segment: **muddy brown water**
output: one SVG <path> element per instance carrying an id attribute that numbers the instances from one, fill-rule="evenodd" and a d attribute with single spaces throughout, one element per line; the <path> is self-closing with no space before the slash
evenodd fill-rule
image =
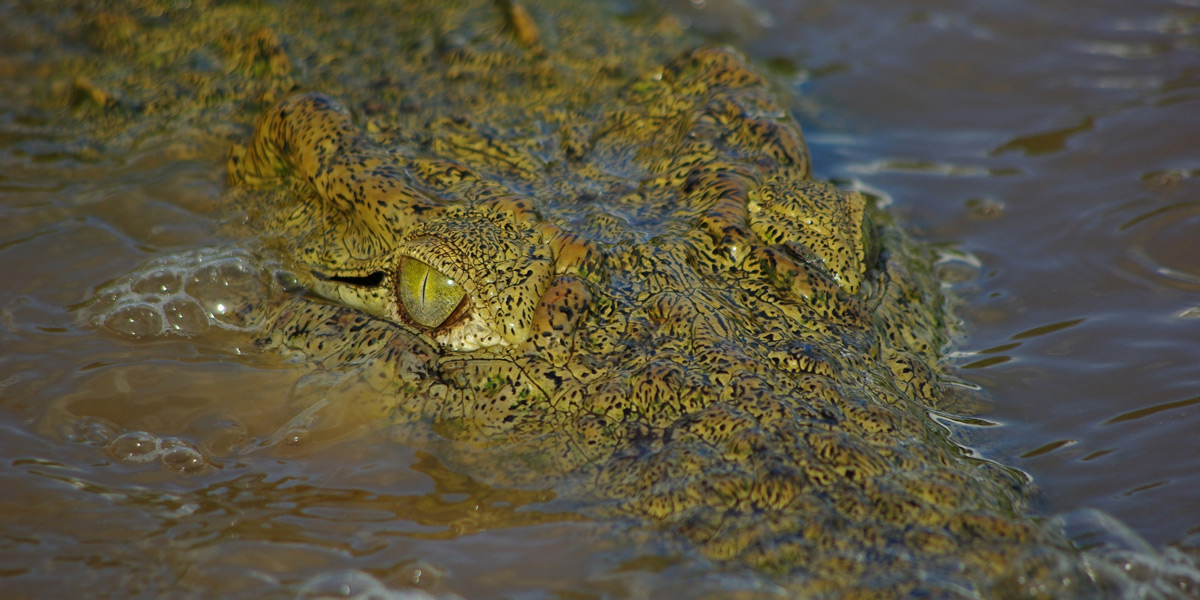
<path id="1" fill-rule="evenodd" d="M 792 82 L 799 94 L 795 108 L 812 148 L 817 175 L 880 195 L 911 230 L 943 251 L 939 270 L 959 299 L 963 330 L 952 359 L 990 401 L 977 426 L 982 453 L 1028 472 L 1040 487 L 1039 513 L 1052 515 L 1090 507 L 1112 514 L 1156 548 L 1200 549 L 1200 3 L 1194 0 L 832 1 L 680 1 L 672 8 L 706 34 L 738 46 Z M 129 155 L 80 157 L 56 152 L 55 141 L 25 134 L 16 108 L 0 101 L 0 589 L 6 597 L 217 595 L 284 597 L 407 585 L 474 598 L 694 596 L 732 583 L 691 576 L 670 560 L 648 560 L 595 536 L 540 492 L 489 489 L 446 470 L 428 455 L 366 435 L 352 419 L 311 424 L 323 395 L 281 357 L 237 356 L 238 332 L 216 331 L 193 337 L 130 342 L 80 322 L 77 307 L 100 285 L 155 257 L 220 243 L 211 215 L 224 187 L 223 147 L 196 149 L 181 139 L 146 139 Z"/>

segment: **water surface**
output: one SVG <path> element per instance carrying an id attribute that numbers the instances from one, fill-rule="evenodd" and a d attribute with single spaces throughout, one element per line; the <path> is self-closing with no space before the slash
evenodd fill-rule
<path id="1" fill-rule="evenodd" d="M 818 175 L 878 194 L 912 231 L 942 249 L 941 273 L 957 296 L 964 330 L 954 350 L 961 374 L 989 397 L 978 445 L 986 455 L 1029 472 L 1041 489 L 1039 510 L 1047 516 L 1091 506 L 1114 515 L 1157 548 L 1200 549 L 1200 152 L 1200 6 L 1189 0 L 1010 1 L 861 0 L 745 3 L 707 1 L 672 5 L 702 33 L 738 45 L 793 85 Z M 0 587 L 14 597 L 217 595 L 284 597 L 382 585 L 409 586 L 474 598 L 697 596 L 715 585 L 675 564 L 638 562 L 557 507 L 543 490 L 495 490 L 460 477 L 418 450 L 393 445 L 320 404 L 326 394 L 283 358 L 241 354 L 239 332 L 212 326 L 192 337 L 139 341 L 104 333 L 79 319 L 77 306 L 101 286 L 149 260 L 222 243 L 214 215 L 225 187 L 224 146 L 197 139 L 143 139 L 121 156 L 64 150 L 6 103 L 0 103 L 0 494 Z M 25 72 L 15 54 L 0 62 L 0 75 L 26 87 L 47 74 Z"/>

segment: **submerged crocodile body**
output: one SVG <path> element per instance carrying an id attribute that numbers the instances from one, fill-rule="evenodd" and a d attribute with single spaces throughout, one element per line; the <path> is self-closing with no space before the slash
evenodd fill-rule
<path id="1" fill-rule="evenodd" d="M 238 141 L 230 161 L 231 197 L 261 245 L 286 261 L 298 288 L 278 297 L 251 299 L 240 309 L 257 327 L 263 351 L 296 353 L 331 372 L 348 373 L 376 391 L 358 410 L 393 425 L 407 442 L 433 446 L 456 468 L 500 486 L 556 485 L 598 518 L 622 518 L 728 568 L 761 571 L 799 593 L 870 597 L 986 595 L 1036 585 L 1092 585 L 1068 564 L 1073 551 L 1026 516 L 1024 479 L 957 446 L 934 415 L 944 408 L 947 377 L 938 363 L 949 333 L 944 303 L 924 257 L 861 195 L 812 180 L 804 140 L 773 86 L 732 50 L 695 45 L 669 17 L 618 20 L 596 6 L 466 3 L 379 5 L 352 31 L 339 23 L 350 9 L 334 4 L 228 41 L 225 57 L 240 69 L 203 77 L 181 71 L 161 87 L 132 85 L 122 97 L 116 75 L 76 81 L 74 91 L 105 136 L 136 136 L 154 114 L 201 125 L 215 119 Z M 118 53 L 152 45 L 116 13 L 99 13 L 95 43 Z M 170 58 L 186 64 L 197 50 Z"/>

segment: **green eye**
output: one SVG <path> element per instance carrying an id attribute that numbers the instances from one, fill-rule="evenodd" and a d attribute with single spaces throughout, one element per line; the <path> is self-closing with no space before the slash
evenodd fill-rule
<path id="1" fill-rule="evenodd" d="M 432 329 L 443 325 L 457 309 L 465 295 L 465 290 L 451 279 L 425 263 L 409 257 L 401 266 L 397 292 L 400 301 L 408 315 L 416 324 Z"/>

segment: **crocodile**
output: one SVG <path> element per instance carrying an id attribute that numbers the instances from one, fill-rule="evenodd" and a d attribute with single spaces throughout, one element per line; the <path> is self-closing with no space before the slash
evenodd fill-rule
<path id="1" fill-rule="evenodd" d="M 262 352 L 284 353 L 370 388 L 353 409 L 396 432 L 405 443 L 431 448 L 456 469 L 499 486 L 552 486 L 594 519 L 627 522 L 652 539 L 678 545 L 724 569 L 750 569 L 803 596 L 878 597 L 1093 593 L 1111 585 L 1083 566 L 1069 542 L 1032 518 L 1026 478 L 955 442 L 955 379 L 942 360 L 954 325 L 926 250 L 914 243 L 865 195 L 812 179 L 809 153 L 780 88 L 736 51 L 695 40 L 670 15 L 586 3 L 481 1 L 313 5 L 302 11 L 227 4 L 166 9 L 108 7 L 88 14 L 89 43 L 121 64 L 73 80 L 67 93 L 90 134 L 120 144 L 171 125 L 202 130 L 230 142 L 228 207 L 244 244 L 281 260 L 289 279 L 283 291 L 247 299 L 231 311 L 250 324 Z"/>

